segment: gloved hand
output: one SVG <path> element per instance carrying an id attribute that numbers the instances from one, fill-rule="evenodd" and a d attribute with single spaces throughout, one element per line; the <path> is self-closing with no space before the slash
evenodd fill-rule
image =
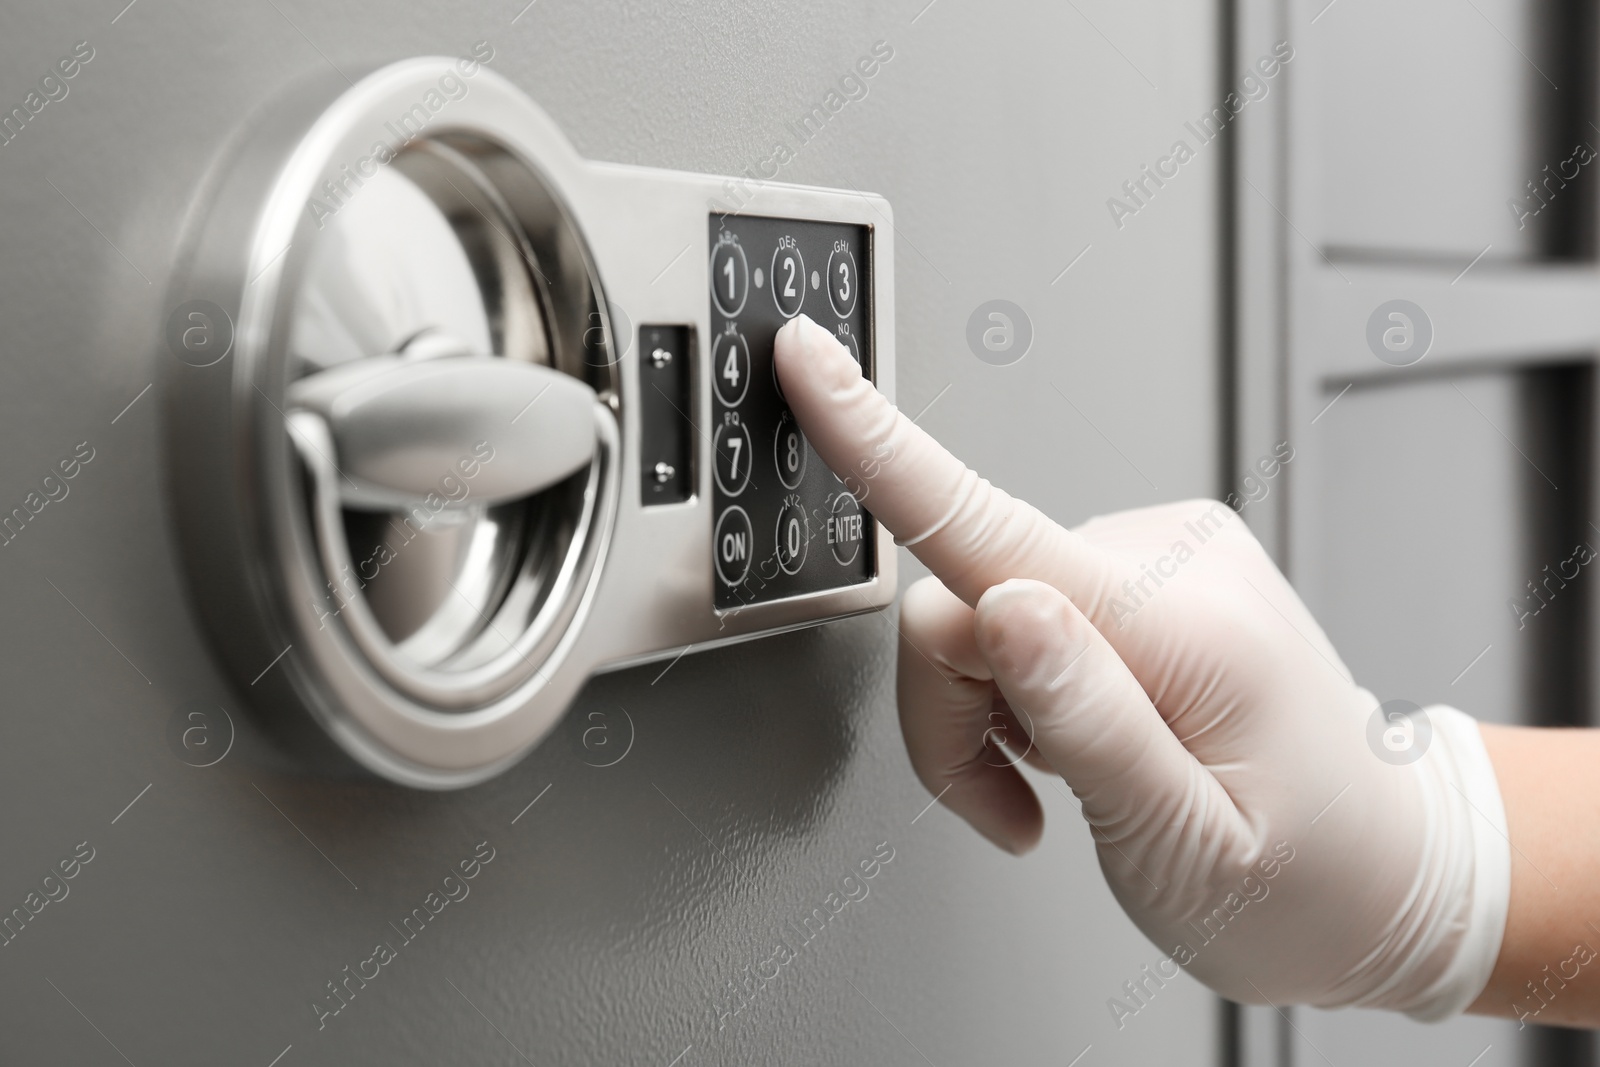
<path id="1" fill-rule="evenodd" d="M 904 591 L 898 706 L 911 762 L 926 787 L 992 841 L 1019 854 L 1035 845 L 1042 831 L 1042 811 L 1029 783 L 995 745 L 997 723 L 1011 746 L 1062 777 L 1082 803 L 1104 875 L 1121 906 L 1157 947 L 1214 990 L 1240 1002 L 1390 1008 L 1431 1020 L 1461 1011 L 1485 987 L 1499 950 L 1509 898 L 1510 854 L 1499 787 L 1475 722 L 1458 710 L 1430 707 L 1414 727 L 1420 758 L 1389 763 L 1368 740 L 1378 699 L 1358 686 L 1313 618 L 1240 519 L 1220 502 L 1198 500 L 1108 515 L 1069 531 L 978 477 L 884 400 L 828 331 L 802 317 L 779 332 L 775 360 L 786 398 L 815 450 L 878 519 L 934 573 Z"/>

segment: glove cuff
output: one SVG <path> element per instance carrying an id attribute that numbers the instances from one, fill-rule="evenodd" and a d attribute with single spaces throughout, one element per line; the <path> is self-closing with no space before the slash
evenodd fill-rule
<path id="1" fill-rule="evenodd" d="M 1435 1022 L 1463 1012 L 1486 987 L 1499 955 L 1509 906 L 1511 857 L 1505 810 L 1495 772 L 1475 719 L 1443 704 L 1424 710 L 1434 731 L 1433 749 L 1422 760 L 1431 765 L 1432 847 L 1446 853 L 1447 879 L 1463 889 L 1434 924 L 1432 944 L 1415 955 L 1414 977 L 1428 976 L 1426 985 L 1406 996 L 1405 1013 L 1417 1021 Z"/>

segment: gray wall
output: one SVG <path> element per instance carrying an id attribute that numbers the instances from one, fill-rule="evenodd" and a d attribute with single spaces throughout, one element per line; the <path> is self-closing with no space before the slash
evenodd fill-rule
<path id="1" fill-rule="evenodd" d="M 1185 977 L 1117 1030 L 1105 1001 L 1158 954 L 1113 906 L 1072 802 L 1041 779 L 1052 828 L 1044 849 L 1022 863 L 994 852 L 928 798 L 908 769 L 893 712 L 894 616 L 864 618 L 597 679 L 554 735 L 527 761 L 488 785 L 442 796 L 307 776 L 271 751 L 211 659 L 190 607 L 166 514 L 160 450 L 160 335 L 180 230 L 208 165 L 254 110 L 296 75 L 494 43 L 496 68 L 530 92 L 591 157 L 732 174 L 752 165 L 877 39 L 893 45 L 895 58 L 780 177 L 883 192 L 897 209 L 899 398 L 934 433 L 989 475 L 1061 519 L 1218 489 L 1217 152 L 1209 148 L 1120 229 L 1104 203 L 1214 105 L 1216 16 L 1207 5 L 836 3 L 766 10 L 743 4 L 539 3 L 477 4 L 273 3 L 219 6 L 143 0 L 133 6 L 69 3 L 8 14 L 0 38 L 0 100 L 8 108 L 80 39 L 96 49 L 69 91 L 0 151 L 0 501 L 20 501 L 80 441 L 96 450 L 70 491 L 0 552 L 5 712 L 0 740 L 0 908 L 16 906 L 84 840 L 95 856 L 0 956 L 0 1061 L 36 1063 L 509 1063 L 1048 1063 L 1121 1064 L 1212 1060 L 1217 1002 Z M 719 1030 L 709 1010 L 726 987 L 884 841 L 895 858 L 750 1006 Z M 309 1002 L 354 965 L 484 840 L 496 857 L 393 964 L 320 1032 Z M 1023 306 L 1036 333 L 1029 355 L 1004 369 L 978 362 L 963 339 L 969 313 L 993 297 Z M 175 713 L 221 704 L 239 728 L 227 758 L 203 770 L 179 761 L 166 736 Z"/>

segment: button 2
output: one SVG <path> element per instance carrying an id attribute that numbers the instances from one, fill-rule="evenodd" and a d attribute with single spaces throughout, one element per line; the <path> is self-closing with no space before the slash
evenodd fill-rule
<path id="1" fill-rule="evenodd" d="M 744 251 L 739 244 L 730 240 L 724 240 L 717 243 L 713 250 L 710 266 L 710 281 L 713 298 L 719 310 L 730 318 L 736 316 L 742 311 L 748 295 L 748 265 Z"/>
<path id="2" fill-rule="evenodd" d="M 793 237 L 780 237 L 774 252 L 771 270 L 771 290 L 778 310 L 786 318 L 791 318 L 799 312 L 803 304 L 806 290 L 806 272 L 803 258 Z"/>
<path id="3" fill-rule="evenodd" d="M 735 407 L 742 401 L 749 386 L 750 370 L 750 355 L 747 343 L 739 333 L 723 334 L 717 341 L 713 361 L 715 388 L 719 399 L 726 407 Z"/>
<path id="4" fill-rule="evenodd" d="M 723 511 L 715 526 L 713 541 L 714 560 L 719 577 L 729 586 L 736 586 L 743 582 L 749 570 L 753 546 L 752 528 L 748 514 L 741 508 L 735 505 Z"/>
<path id="5" fill-rule="evenodd" d="M 713 443 L 715 458 L 714 472 L 719 490 L 730 497 L 739 496 L 749 483 L 753 456 L 753 445 L 750 433 L 743 424 L 736 422 L 725 422 L 717 428 Z"/>

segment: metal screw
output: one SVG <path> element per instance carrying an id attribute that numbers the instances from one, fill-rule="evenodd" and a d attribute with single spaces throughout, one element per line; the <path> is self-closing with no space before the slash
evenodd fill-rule
<path id="1" fill-rule="evenodd" d="M 652 352 L 650 357 L 654 366 L 658 368 L 662 368 L 668 365 L 672 362 L 672 352 L 661 348 L 655 348 Z"/>
<path id="2" fill-rule="evenodd" d="M 672 480 L 675 476 L 675 468 L 671 465 L 665 462 L 658 462 L 654 467 L 654 472 L 655 478 L 658 483 L 665 483 Z"/>

